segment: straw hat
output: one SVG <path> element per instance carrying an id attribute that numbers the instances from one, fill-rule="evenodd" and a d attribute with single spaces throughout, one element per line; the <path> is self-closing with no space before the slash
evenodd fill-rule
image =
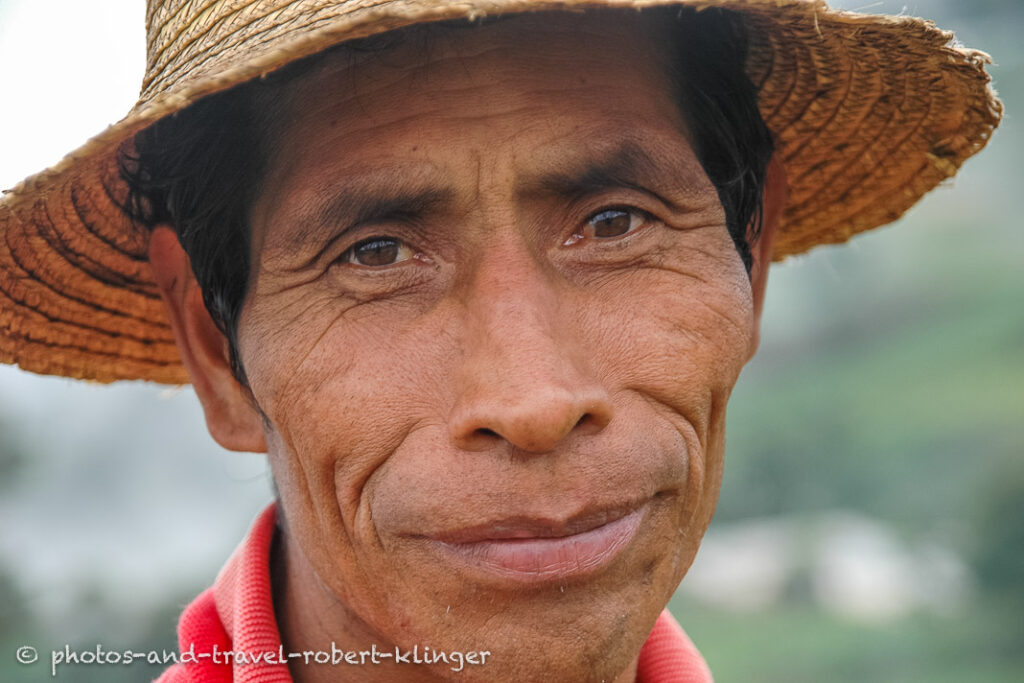
<path id="1" fill-rule="evenodd" d="M 147 261 L 147 232 L 128 221 L 118 208 L 125 195 L 115 159 L 120 145 L 143 128 L 204 96 L 266 73 L 336 43 L 423 22 L 521 11 L 675 4 L 741 11 L 750 32 L 749 76 L 759 90 L 760 111 L 777 140 L 791 189 L 773 256 L 777 260 L 821 244 L 843 242 L 855 234 L 893 221 L 986 144 L 1002 113 L 984 68 L 988 55 L 952 45 L 952 35 L 921 19 L 854 14 L 835 10 L 812 0 L 469 0 L 147 0 L 147 69 L 139 102 L 123 120 L 100 133 L 54 167 L 25 180 L 0 200 L 0 360 L 32 371 L 108 382 L 124 378 L 171 383 L 187 382 Z"/>

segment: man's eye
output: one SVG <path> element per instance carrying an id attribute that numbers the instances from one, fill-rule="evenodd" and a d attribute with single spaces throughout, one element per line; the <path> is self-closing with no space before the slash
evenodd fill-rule
<path id="1" fill-rule="evenodd" d="M 622 236 L 639 228 L 647 221 L 647 215 L 641 210 L 625 208 L 615 208 L 602 210 L 588 219 L 587 223 L 592 231 L 593 237 L 600 239 L 612 238 Z"/>
<path id="2" fill-rule="evenodd" d="M 364 240 L 354 245 L 343 253 L 340 262 L 369 267 L 379 267 L 391 265 L 404 261 L 412 257 L 414 253 L 412 249 L 398 238 L 378 236 Z"/>

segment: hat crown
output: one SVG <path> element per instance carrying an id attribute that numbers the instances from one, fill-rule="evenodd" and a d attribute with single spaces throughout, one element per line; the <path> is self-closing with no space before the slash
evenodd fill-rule
<path id="1" fill-rule="evenodd" d="M 295 5 L 357 4 L 345 2 L 320 3 L 294 2 L 287 0 L 158 0 L 148 0 L 146 15 L 147 40 L 146 44 L 147 64 L 142 90 L 143 99 L 149 99 L 155 94 L 171 87 L 218 53 L 236 51 L 261 32 L 274 26 L 267 20 Z"/>
<path id="2" fill-rule="evenodd" d="M 539 9 L 577 8 L 590 4 L 636 8 L 659 3 L 648 0 L 607 0 L 595 4 L 587 0 L 458 0 L 148 0 L 146 16 L 147 32 L 147 66 L 141 93 L 141 101 L 148 101 L 160 94 L 175 91 L 190 82 L 223 74 L 226 85 L 234 72 L 250 73 L 255 64 L 264 73 L 280 66 L 284 54 L 291 60 L 318 51 L 335 36 L 340 40 L 362 37 L 413 23 L 462 16 L 474 17 L 494 13 Z"/>

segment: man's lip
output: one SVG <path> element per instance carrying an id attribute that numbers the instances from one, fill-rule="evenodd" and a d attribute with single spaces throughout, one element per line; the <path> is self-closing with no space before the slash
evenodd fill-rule
<path id="1" fill-rule="evenodd" d="M 561 580 L 595 572 L 607 565 L 631 542 L 642 522 L 646 505 L 613 508 L 590 513 L 562 521 L 515 517 L 474 526 L 431 538 L 441 552 L 468 569 L 500 582 L 531 583 Z"/>
<path id="2" fill-rule="evenodd" d="M 431 539 L 449 544 L 470 544 L 483 541 L 496 540 L 549 538 L 564 537 L 583 533 L 613 522 L 630 514 L 639 508 L 642 504 L 631 504 L 588 511 L 561 520 L 550 518 L 519 516 L 506 517 L 467 527 L 427 535 Z"/>

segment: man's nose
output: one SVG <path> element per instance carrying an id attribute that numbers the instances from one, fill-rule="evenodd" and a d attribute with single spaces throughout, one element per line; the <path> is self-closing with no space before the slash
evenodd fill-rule
<path id="1" fill-rule="evenodd" d="M 521 252 L 481 262 L 467 286 L 463 300 L 465 353 L 459 376 L 457 394 L 449 422 L 453 440 L 460 449 L 479 451 L 506 444 L 528 453 L 546 453 L 555 449 L 570 436 L 599 433 L 611 420 L 613 411 L 609 393 L 591 369 L 599 359 L 600 349 L 593 349 L 585 356 L 586 342 L 573 307 L 567 287 L 560 287 L 557 274 L 547 272 L 527 254 Z"/>

